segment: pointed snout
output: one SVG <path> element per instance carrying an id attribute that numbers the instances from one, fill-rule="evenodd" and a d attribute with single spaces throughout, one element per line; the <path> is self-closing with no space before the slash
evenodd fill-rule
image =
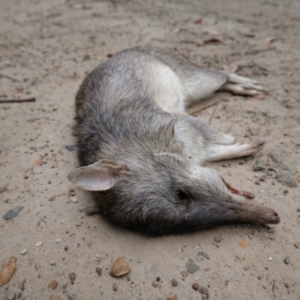
<path id="1" fill-rule="evenodd" d="M 278 214 L 272 209 L 267 207 L 264 207 L 264 209 L 261 208 L 261 211 L 259 215 L 256 220 L 256 222 L 263 225 L 270 224 L 276 224 L 280 223 L 280 218 Z"/>

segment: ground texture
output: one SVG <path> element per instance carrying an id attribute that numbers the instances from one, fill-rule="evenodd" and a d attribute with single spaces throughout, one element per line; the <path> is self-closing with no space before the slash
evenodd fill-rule
<path id="1" fill-rule="evenodd" d="M 71 1 L 1 0 L 0 5 L 0 99 L 36 98 L 36 102 L 0 104 L 0 248 L 0 264 L 7 263 L 12 256 L 16 257 L 16 271 L 9 282 L 0 288 L 0 299 L 166 299 L 172 294 L 182 299 L 300 299 L 300 217 L 299 184 L 295 179 L 300 170 L 300 110 L 299 89 L 300 67 L 300 1 L 263 0 L 245 1 L 231 0 L 201 1 L 197 0 L 183 1 Z M 186 235 L 152 238 L 114 227 L 99 216 L 87 216 L 83 209 L 93 203 L 89 194 L 73 188 L 66 175 L 77 166 L 76 151 L 70 151 L 64 147 L 76 143 L 72 131 L 74 112 L 74 96 L 84 76 L 98 64 L 121 49 L 146 44 L 167 48 L 175 48 L 194 62 L 206 67 L 238 69 L 238 73 L 256 79 L 270 91 L 264 100 L 231 96 L 220 103 L 212 119 L 212 125 L 236 136 L 239 142 L 260 138 L 267 140 L 264 150 L 252 157 L 213 164 L 232 185 L 253 192 L 257 201 L 275 209 L 283 220 L 279 225 L 266 228 L 247 226 L 227 226 Z M 130 274 L 118 279 L 111 277 L 109 273 L 115 259 L 124 256 L 131 269 Z M 19 205 L 24 207 L 14 219 L 6 220 L 1 216 Z M 207 122 L 214 110 L 214 105 L 195 114 Z M 96 268 L 102 268 L 102 276 L 96 272 Z M 171 284 L 172 279 L 177 280 L 177 287 Z M 253 172 L 254 163 L 260 171 Z"/>

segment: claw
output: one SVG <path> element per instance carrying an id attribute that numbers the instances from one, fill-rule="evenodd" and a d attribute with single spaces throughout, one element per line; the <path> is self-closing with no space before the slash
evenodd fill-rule
<path id="1" fill-rule="evenodd" d="M 242 190 L 240 190 L 236 189 L 231 186 L 222 178 L 223 181 L 226 186 L 231 193 L 239 195 L 244 197 L 248 199 L 252 199 L 256 196 L 250 192 Z"/>

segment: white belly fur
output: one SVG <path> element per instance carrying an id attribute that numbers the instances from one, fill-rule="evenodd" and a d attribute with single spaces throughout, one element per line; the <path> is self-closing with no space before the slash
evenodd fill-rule
<path id="1" fill-rule="evenodd" d="M 153 98 L 162 109 L 168 112 L 173 113 L 185 113 L 184 97 L 184 93 L 183 86 L 179 78 L 173 70 L 167 66 L 159 62 L 153 64 L 153 62 L 147 66 L 150 76 L 148 85 L 149 91 L 154 96 Z"/>

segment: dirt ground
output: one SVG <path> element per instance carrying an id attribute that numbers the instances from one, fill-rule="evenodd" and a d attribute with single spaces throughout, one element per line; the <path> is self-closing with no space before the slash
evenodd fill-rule
<path id="1" fill-rule="evenodd" d="M 299 186 L 294 179 L 300 170 L 300 110 L 299 89 L 300 67 L 300 1 L 280 0 L 154 1 L 131 0 L 127 1 L 23 0 L 0 0 L 0 99 L 36 98 L 35 102 L 0 104 L 1 131 L 0 136 L 0 264 L 7 263 L 12 256 L 17 257 L 17 268 L 9 283 L 0 287 L 0 299 L 167 299 L 172 293 L 181 299 L 300 299 L 300 217 Z M 236 136 L 239 141 L 263 138 L 268 142 L 261 152 L 252 157 L 213 164 L 231 184 L 254 193 L 257 201 L 275 209 L 281 217 L 281 224 L 267 228 L 252 226 L 226 226 L 191 234 L 153 238 L 115 227 L 97 215 L 87 216 L 83 209 L 93 203 L 90 195 L 80 190 L 72 191 L 73 186 L 67 179 L 68 173 L 78 166 L 76 151 L 70 151 L 64 146 L 75 144 L 76 140 L 72 133 L 75 94 L 85 75 L 108 56 L 128 47 L 147 44 L 167 48 L 175 48 L 195 62 L 207 67 L 220 68 L 225 65 L 239 73 L 256 79 L 271 91 L 264 100 L 231 96 L 219 105 L 212 120 L 212 125 Z M 127 276 L 118 279 L 110 276 L 110 269 L 115 259 L 124 256 L 132 269 Z M 1 218 L 5 213 L 18 206 L 24 207 L 17 217 L 8 220 Z M 202 120 L 208 121 L 214 108 L 210 107 L 197 114 Z M 266 170 L 254 172 L 253 166 L 260 157 Z M 192 283 L 198 283 L 201 288 L 197 291 L 192 288 Z M 71 280 L 69 274 L 75 272 L 76 280 Z M 193 274 L 191 268 L 196 265 L 200 267 Z M 102 269 L 102 276 L 95 271 L 97 267 Z M 177 287 L 171 284 L 172 279 L 177 280 Z"/>

